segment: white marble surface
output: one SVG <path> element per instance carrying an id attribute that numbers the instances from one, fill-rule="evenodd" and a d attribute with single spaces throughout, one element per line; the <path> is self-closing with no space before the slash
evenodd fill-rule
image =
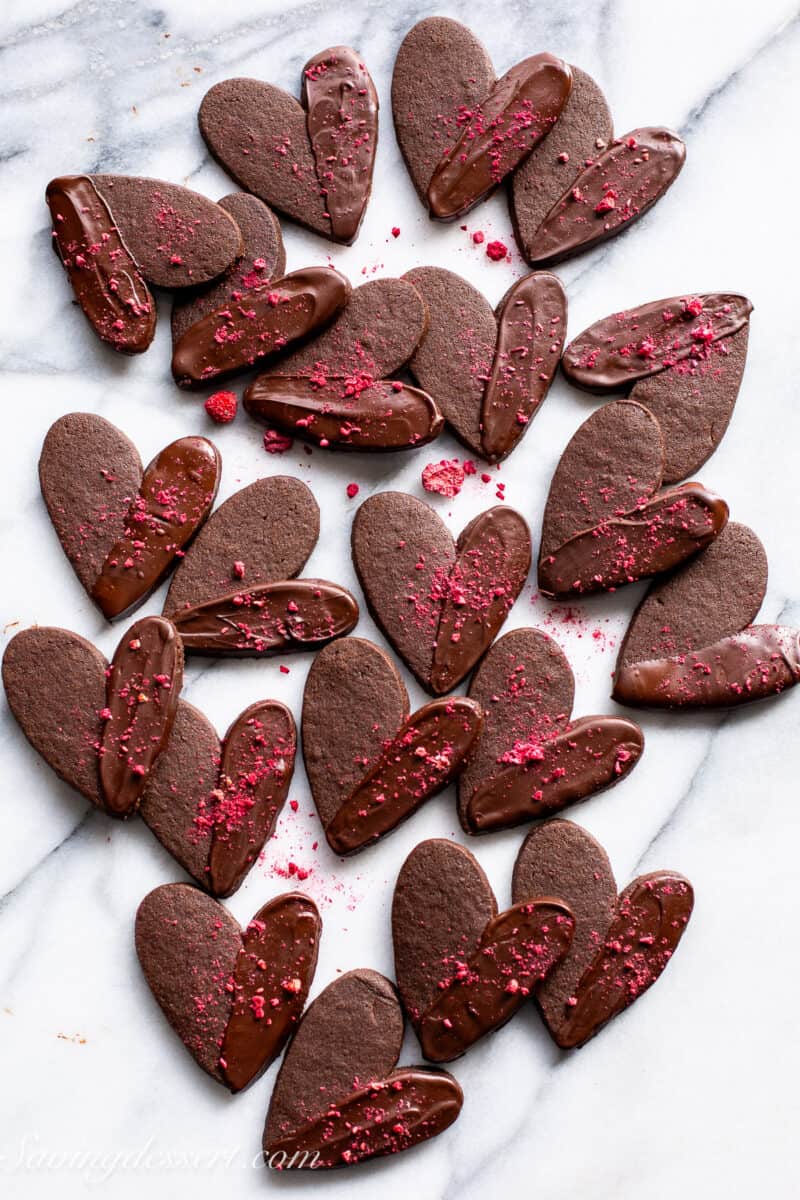
<path id="1" fill-rule="evenodd" d="M 46 1196 L 254 1197 L 269 1193 L 474 1199 L 529 1192 L 540 1200 L 739 1197 L 765 1185 L 772 1200 L 796 1195 L 799 1050 L 794 1004 L 798 989 L 796 847 L 800 824 L 795 761 L 800 694 L 726 717 L 643 717 L 648 750 L 631 779 L 572 813 L 607 845 L 621 885 L 636 871 L 670 866 L 687 874 L 697 887 L 696 914 L 676 959 L 656 988 L 580 1053 L 557 1052 L 531 1010 L 454 1066 L 467 1098 L 461 1119 L 446 1136 L 394 1161 L 322 1178 L 273 1178 L 255 1164 L 275 1067 L 246 1094 L 233 1099 L 202 1075 L 167 1029 L 140 976 L 131 941 L 134 909 L 147 890 L 180 874 L 143 825 L 113 825 L 58 782 L 25 742 L 2 701 L 2 850 L 0 854 L 0 1190 L 11 1199 Z M 394 144 L 388 101 L 392 61 L 404 31 L 431 10 L 414 0 L 343 4 L 286 2 L 5 0 L 0 122 L 2 287 L 2 641 L 33 622 L 75 628 L 109 652 L 120 634 L 101 622 L 64 560 L 38 494 L 36 459 L 47 426 L 68 409 L 95 409 L 127 430 L 146 459 L 171 438 L 209 429 L 198 398 L 179 395 L 169 380 L 166 318 L 148 355 L 121 361 L 93 341 L 51 256 L 43 185 L 61 172 L 98 169 L 164 176 L 218 197 L 234 188 L 209 158 L 196 129 L 195 112 L 207 86 L 232 74 L 258 75 L 294 89 L 305 57 L 322 46 L 348 41 L 363 50 L 384 105 L 374 194 L 358 244 L 344 251 L 286 226 L 289 268 L 330 258 L 355 280 L 433 262 L 463 272 L 496 302 L 523 265 L 491 264 L 458 227 L 432 226 L 415 197 Z M 688 164 L 674 189 L 632 232 L 565 267 L 572 334 L 610 310 L 664 295 L 698 290 L 741 289 L 754 300 L 750 357 L 732 428 L 702 475 L 761 536 L 771 559 L 764 619 L 800 623 L 797 458 L 800 430 L 797 378 L 798 65 L 800 26 L 795 0 L 678 0 L 660 7 L 631 0 L 564 0 L 550 5 L 487 0 L 440 9 L 473 25 L 503 69 L 523 54 L 547 48 L 589 69 L 607 90 L 619 130 L 646 123 L 672 123 L 688 141 Z M 321 837 L 301 765 L 290 793 L 299 801 L 230 907 L 241 920 L 285 886 L 280 873 L 291 859 L 312 872 L 305 885 L 322 906 L 325 928 L 315 993 L 340 971 L 362 965 L 392 972 L 388 914 L 394 877 L 407 852 L 423 836 L 460 834 L 447 793 L 374 850 L 345 863 L 311 844 Z M 260 432 L 243 418 L 215 435 L 224 457 L 222 498 L 262 474 L 292 472 L 309 482 L 322 506 L 322 537 L 310 567 L 356 588 L 347 548 L 354 503 L 344 496 L 348 480 L 360 483 L 361 497 L 390 486 L 419 493 L 423 463 L 462 452 L 448 437 L 419 455 L 379 460 L 297 452 L 270 459 L 260 448 Z M 530 582 L 506 627 L 540 622 L 562 642 L 577 672 L 577 713 L 605 708 L 616 643 L 639 593 L 635 588 L 576 607 L 577 619 L 537 600 Z M 537 528 L 550 475 L 562 448 L 594 403 L 559 380 L 526 440 L 500 473 L 507 497 Z M 223 729 L 243 706 L 263 696 L 280 697 L 298 714 L 308 660 L 297 656 L 284 676 L 277 661 L 191 664 L 185 693 Z M 474 845 L 504 905 L 520 834 L 513 831 Z M 438 505 L 455 530 L 494 499 L 494 487 L 471 479 L 457 501 Z M 469 226 L 511 243 L 508 211 L 498 197 L 469 216 Z M 382 640 L 366 616 L 357 632 Z M 419 1053 L 410 1035 L 404 1061 Z"/>

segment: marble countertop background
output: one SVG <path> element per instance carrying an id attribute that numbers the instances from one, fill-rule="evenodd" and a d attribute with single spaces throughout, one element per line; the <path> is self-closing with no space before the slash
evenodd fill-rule
<path id="1" fill-rule="evenodd" d="M 324 1177 L 269 1176 L 258 1164 L 261 1129 L 277 1067 L 237 1099 L 204 1077 L 168 1030 L 140 975 L 131 940 L 134 910 L 145 892 L 180 873 L 141 823 L 123 827 L 88 809 L 32 752 L 0 700 L 2 847 L 0 851 L 0 1188 L 6 1197 L 216 1197 L 245 1200 L 266 1194 L 476 1200 L 528 1192 L 539 1200 L 740 1197 L 766 1187 L 771 1200 L 797 1195 L 800 1052 L 795 1005 L 798 989 L 798 695 L 726 716 L 643 716 L 647 752 L 630 780 L 570 813 L 606 844 L 620 882 L 657 867 L 680 869 L 697 888 L 696 914 L 675 960 L 657 987 L 584 1049 L 568 1056 L 555 1049 L 531 1009 L 454 1066 L 467 1098 L 462 1117 L 448 1134 L 396 1160 Z M 468 235 L 477 228 L 512 245 L 508 208 L 499 196 L 468 216 L 468 230 L 428 222 L 401 163 L 390 120 L 389 87 L 394 56 L 405 31 L 432 9 L 413 0 L 331 4 L 324 0 L 160 0 L 5 0 L 0 85 L 2 465 L 2 643 L 30 623 L 66 625 L 111 652 L 121 634 L 100 620 L 61 553 L 40 498 L 35 464 L 45 431 L 66 410 L 97 410 L 135 440 L 144 461 L 175 436 L 209 431 L 224 455 L 221 499 L 263 474 L 291 472 L 310 484 L 322 506 L 322 537 L 308 569 L 357 589 L 347 549 L 352 515 L 365 496 L 390 486 L 418 494 L 425 462 L 463 453 L 448 436 L 415 455 L 372 458 L 293 451 L 277 459 L 263 454 L 260 431 L 245 419 L 211 431 L 198 397 L 179 394 L 170 381 L 167 304 L 151 352 L 133 361 L 115 357 L 92 338 L 52 257 L 43 187 L 53 175 L 88 170 L 149 174 L 183 182 L 216 198 L 235 188 L 209 157 L 196 129 L 195 113 L 206 88 L 230 75 L 255 75 L 296 90 L 303 61 L 320 47 L 345 42 L 360 48 L 375 78 L 383 106 L 375 190 L 358 243 L 342 250 L 285 224 L 289 269 L 329 259 L 356 282 L 432 262 L 465 274 L 495 303 L 525 264 L 491 263 Z M 522 55 L 546 48 L 590 70 L 608 93 L 618 130 L 659 122 L 677 127 L 688 143 L 688 164 L 674 188 L 631 232 L 561 268 L 570 299 L 570 335 L 612 310 L 673 293 L 730 289 L 748 293 L 755 305 L 747 371 L 730 431 L 701 475 L 761 537 L 771 560 L 764 620 L 800 624 L 797 336 L 798 73 L 800 26 L 797 0 L 676 0 L 658 7 L 633 0 L 460 1 L 434 10 L 469 22 L 503 70 Z M 300 763 L 290 795 L 297 800 L 230 908 L 243 921 L 285 884 L 290 861 L 310 872 L 304 885 L 321 906 L 325 927 L 314 994 L 342 970 L 368 965 L 392 974 L 389 910 L 394 879 L 407 852 L 424 836 L 462 836 L 447 792 L 374 850 L 342 863 L 326 849 Z M 577 675 L 576 713 L 609 710 L 609 675 L 638 587 L 568 608 L 539 601 L 530 580 L 506 627 L 537 623 L 561 641 Z M 550 476 L 563 447 L 595 402 L 558 379 L 530 434 L 496 476 L 537 533 Z M 185 692 L 222 730 L 244 706 L 267 695 L 282 699 L 298 716 L 309 658 L 190 665 Z M 505 906 L 520 832 L 472 843 Z M 456 531 L 496 497 L 478 475 L 455 501 L 433 501 Z M 366 615 L 356 632 L 384 642 Z M 416 1040 L 408 1035 L 403 1061 L 418 1059 Z M 356 502 L 345 497 L 351 479 L 362 489 Z M 163 590 L 142 611 L 160 611 Z"/>

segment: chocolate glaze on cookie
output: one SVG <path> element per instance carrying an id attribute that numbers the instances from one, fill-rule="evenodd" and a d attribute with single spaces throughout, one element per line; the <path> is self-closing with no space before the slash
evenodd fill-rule
<path id="1" fill-rule="evenodd" d="M 686 149 L 680 138 L 668 129 L 658 127 L 636 129 L 611 141 L 610 145 L 588 161 L 584 169 L 571 180 L 535 232 L 526 241 L 526 257 L 535 265 L 551 265 L 614 236 L 647 212 L 673 183 L 684 165 Z"/>
<path id="2" fill-rule="evenodd" d="M 345 306 L 350 293 L 350 284 L 340 273 L 329 267 L 309 267 L 250 290 L 241 301 L 227 303 L 192 324 L 173 348 L 172 373 L 179 386 L 193 387 L 235 374 L 282 354 L 295 343 L 303 341 L 326 326 Z"/>
<path id="3" fill-rule="evenodd" d="M 134 258 L 121 236 L 107 205 L 88 176 L 68 176 L 52 180 L 47 186 L 46 198 L 53 222 L 54 243 L 81 309 L 100 339 L 120 353 L 135 354 L 145 351 L 153 341 L 156 325 L 156 308 L 154 299 Z"/>

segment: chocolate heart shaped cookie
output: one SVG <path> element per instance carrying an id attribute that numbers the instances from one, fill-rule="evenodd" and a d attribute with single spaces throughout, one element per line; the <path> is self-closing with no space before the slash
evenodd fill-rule
<path id="1" fill-rule="evenodd" d="M 395 885 L 392 913 L 395 971 L 402 1002 L 417 1032 L 425 1058 L 438 1062 L 455 1060 L 478 1040 L 504 1025 L 541 984 L 569 950 L 574 924 L 570 910 L 560 901 L 540 894 L 499 914 L 491 885 L 474 856 L 465 848 L 444 839 L 431 839 L 418 844 L 404 862 Z"/>
<path id="2" fill-rule="evenodd" d="M 199 110 L 200 131 L 214 157 L 239 185 L 282 213 L 324 237 L 349 245 L 357 236 L 371 190 L 378 131 L 378 96 L 370 75 L 356 51 L 343 45 L 322 51 L 307 62 L 302 71 L 302 102 L 272 84 L 248 78 L 229 79 L 215 85 L 205 96 Z"/>
<path id="3" fill-rule="evenodd" d="M 539 629 L 517 629 L 501 637 L 490 649 L 472 678 L 468 694 L 484 711 L 484 727 L 458 783 L 460 822 L 467 833 L 488 833 L 549 816 L 620 782 L 636 765 L 644 749 L 644 734 L 638 725 L 622 717 L 598 715 L 571 720 L 574 692 L 574 676 L 564 653 L 553 639 Z"/>
<path id="4" fill-rule="evenodd" d="M 332 448 L 363 450 L 394 450 L 415 448 L 433 440 L 442 428 L 443 418 L 430 396 L 400 381 L 387 379 L 410 359 L 427 327 L 427 310 L 422 296 L 407 280 L 383 279 L 371 281 L 353 292 L 344 311 L 328 330 L 304 347 L 284 357 L 247 387 L 243 405 L 253 417 L 286 433 Z"/>
<path id="5" fill-rule="evenodd" d="M 356 599 L 340 585 L 317 579 L 295 579 L 314 548 L 319 534 L 319 509 L 307 485 L 291 477 L 275 476 L 262 479 L 236 493 L 217 509 L 175 573 L 163 608 L 180 632 L 186 651 L 195 653 L 261 656 L 292 650 L 314 649 L 350 631 L 359 619 Z"/>
<path id="6" fill-rule="evenodd" d="M 520 61 L 498 80 L 486 50 L 467 28 L 447 18 L 435 17 L 422 20 L 408 32 L 398 52 L 392 79 L 392 105 L 397 138 L 414 185 L 434 218 L 456 219 L 491 193 L 533 150 L 555 125 L 569 98 L 572 82 L 570 66 L 549 54 L 538 54 Z"/>
<path id="7" fill-rule="evenodd" d="M 663 127 L 637 128 L 611 140 L 608 145 L 575 162 L 578 171 L 562 182 L 563 190 L 533 229 L 522 189 L 513 191 L 512 212 L 522 250 L 528 261 L 537 266 L 553 265 L 622 232 L 651 208 L 675 181 L 685 163 L 686 147 L 677 134 Z M 551 168 L 547 183 L 558 178 L 559 173 Z M 539 149 L 544 153 L 556 148 L 549 142 Z"/>
<path id="8" fill-rule="evenodd" d="M 303 753 L 312 793 L 331 849 L 343 855 L 359 851 L 391 831 L 450 783 L 463 767 L 482 725 L 481 707 L 462 696 L 431 702 L 409 716 L 408 693 L 390 658 L 374 644 L 359 638 L 346 638 L 327 647 L 313 663 L 305 686 L 302 721 Z"/>
<path id="9" fill-rule="evenodd" d="M 93 413 L 69 413 L 55 422 L 46 435 L 38 465 L 42 495 L 60 542 L 82 585 L 109 621 L 137 607 L 160 583 L 208 517 L 218 489 L 221 461 L 215 446 L 203 437 L 180 438 L 163 449 L 145 470 L 135 447 L 119 429 Z"/>
<path id="10" fill-rule="evenodd" d="M 543 518 L 538 571 L 539 590 L 546 596 L 562 598 L 591 592 L 613 590 L 628 583 L 672 569 L 711 544 L 728 520 L 728 505 L 696 481 L 661 491 L 664 457 L 663 437 L 657 419 L 643 406 L 625 400 L 603 405 L 582 424 L 567 446 L 554 473 Z"/>
<path id="11" fill-rule="evenodd" d="M 148 985 L 168 1021 L 197 1063 L 213 1078 L 235 1094 L 248 1086 L 276 1059 L 300 1019 L 316 969 L 321 920 L 313 901 L 300 893 L 285 893 L 265 904 L 242 931 L 225 907 L 190 885 L 175 883 L 156 887 L 138 906 L 135 928 L 136 951 Z"/>
<path id="12" fill-rule="evenodd" d="M 263 1139 L 265 1161 L 274 1169 L 321 1169 L 353 1165 L 368 1159 L 398 1153 L 443 1132 L 457 1119 L 464 1101 L 460 1086 L 447 1072 L 418 1067 L 396 1067 L 403 1041 L 404 1019 L 394 988 L 385 977 L 371 970 L 353 970 L 335 980 L 311 1004 L 302 1019 L 281 1066 L 270 1103 Z"/>
<path id="13" fill-rule="evenodd" d="M 93 804 L 115 815 L 126 815 L 138 803 L 138 813 L 172 856 L 208 890 L 217 895 L 232 894 L 256 860 L 285 801 L 294 766 L 296 732 L 290 711 L 271 699 L 249 707 L 232 725 L 222 745 L 204 714 L 183 700 L 171 711 L 181 685 L 175 649 L 163 629 L 169 622 L 149 617 L 129 633 L 147 625 L 160 639 L 161 660 L 146 655 L 152 639 L 124 637 L 112 670 L 103 655 L 91 643 L 69 631 L 38 626 L 21 632 L 10 641 L 3 659 L 3 679 L 9 706 L 28 740 L 55 772 Z M 142 665 L 162 667 L 168 654 L 173 675 L 154 670 L 147 689 L 142 691 Z M 131 704 L 130 684 L 140 687 Z M 127 686 L 121 683 L 122 666 L 127 670 Z M 138 639 L 142 647 L 130 647 Z"/>
<path id="14" fill-rule="evenodd" d="M 613 123 L 606 98 L 594 78 L 572 64 L 572 90 L 551 137 L 539 144 L 513 174 L 509 189 L 509 205 L 517 242 L 523 256 L 530 261 L 530 247 L 541 224 L 550 211 L 588 161 L 594 161 L 599 151 L 606 149 L 613 136 Z"/>
<path id="15" fill-rule="evenodd" d="M 326 326 L 344 307 L 350 293 L 350 285 L 346 278 L 332 268 L 327 266 L 306 268 L 249 291 L 244 298 L 234 302 L 228 301 L 190 326 L 173 348 L 172 374 L 180 387 L 196 387 L 248 370 L 280 355 L 297 342 L 303 341 Z"/>
<path id="16" fill-rule="evenodd" d="M 100 339 L 117 351 L 128 354 L 144 352 L 151 343 L 156 327 L 156 307 L 147 283 L 172 289 L 204 284 L 229 268 L 242 251 L 242 235 L 232 216 L 209 199 L 178 185 L 139 177 L 104 175 L 80 175 L 57 178 L 48 183 L 46 197 L 53 222 L 54 247 L 59 255 L 81 309 Z"/>
<path id="17" fill-rule="evenodd" d="M 660 871 L 638 877 L 618 896 L 612 868 L 603 847 L 577 825 L 559 819 L 542 824 L 529 834 L 520 851 L 514 868 L 512 894 L 517 905 L 547 893 L 558 895 L 574 915 L 574 935 L 569 950 L 537 990 L 535 998 L 546 1025 L 556 1044 L 565 1049 L 581 1046 L 657 981 L 675 952 L 691 916 L 694 898 L 690 882 L 674 872 Z"/>
<path id="18" fill-rule="evenodd" d="M 729 707 L 776 695 L 800 682 L 800 630 L 781 625 L 752 625 L 767 589 L 767 559 L 761 542 L 748 527 L 731 522 L 704 554 L 650 589 L 635 612 L 619 652 L 612 696 L 619 702 L 644 707 L 671 708 Z"/>
<path id="19" fill-rule="evenodd" d="M 530 274 L 515 283 L 493 312 L 482 294 L 462 278 L 443 268 L 423 267 L 412 270 L 404 276 L 423 295 L 429 314 L 427 329 L 408 366 L 419 383 L 434 399 L 454 433 L 471 451 L 494 463 L 505 458 L 519 442 L 548 392 L 559 361 L 566 332 L 567 299 L 558 277 L 546 272 Z"/>
<path id="20" fill-rule="evenodd" d="M 531 546 L 529 530 L 523 518 L 511 508 L 496 505 L 467 524 L 456 543 L 439 516 L 425 503 L 404 493 L 384 492 L 372 496 L 361 505 L 352 524 L 352 558 L 373 617 L 422 686 L 436 696 L 452 690 L 471 671 L 493 641 L 525 583 L 530 565 Z"/>
<path id="21" fill-rule="evenodd" d="M 578 386 L 596 392 L 628 392 L 630 399 L 644 404 L 658 420 L 665 438 L 664 482 L 671 483 L 689 476 L 711 456 L 727 429 L 738 394 L 746 360 L 751 302 L 741 295 L 716 293 L 664 299 L 614 314 L 590 326 L 567 346 L 561 363 L 566 376 Z"/>
<path id="22" fill-rule="evenodd" d="M 286 257 L 280 225 L 272 210 L 257 197 L 238 191 L 222 198 L 218 203 L 235 221 L 242 236 L 241 256 L 219 279 L 189 293 L 179 293 L 174 299 L 171 320 L 173 348 L 192 325 L 227 304 L 242 301 L 252 291 L 282 276 L 285 271 Z"/>

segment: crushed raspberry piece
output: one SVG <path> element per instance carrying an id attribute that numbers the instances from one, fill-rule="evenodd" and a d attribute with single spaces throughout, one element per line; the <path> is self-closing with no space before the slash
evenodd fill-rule
<path id="1" fill-rule="evenodd" d="M 508 254 L 508 247 L 502 242 L 498 240 L 489 243 L 486 249 L 486 253 L 488 258 L 493 261 L 501 261 L 505 259 Z"/>
<path id="2" fill-rule="evenodd" d="M 703 311 L 703 303 L 699 296 L 694 296 L 687 300 L 685 304 L 685 311 L 693 316 L 699 316 Z"/>
<path id="3" fill-rule="evenodd" d="M 472 476 L 476 474 L 477 470 L 476 466 L 473 460 L 465 460 L 463 463 L 463 469 L 466 476 Z"/>
<path id="4" fill-rule="evenodd" d="M 238 400 L 236 394 L 230 391 L 220 391 L 210 396 L 205 403 L 205 410 L 214 422 L 222 424 L 229 423 L 234 420 L 238 407 Z"/>
<path id="5" fill-rule="evenodd" d="M 264 448 L 268 454 L 281 454 L 290 450 L 293 444 L 293 439 L 284 435 L 273 429 L 268 429 L 264 434 L 263 440 Z"/>
<path id="6" fill-rule="evenodd" d="M 392 228 L 391 233 L 393 238 L 398 238 L 401 232 L 400 227 L 396 226 Z"/>
<path id="7" fill-rule="evenodd" d="M 472 240 L 474 244 L 479 245 L 483 243 L 485 239 L 485 234 L 481 231 L 475 231 L 472 235 Z"/>
<path id="8" fill-rule="evenodd" d="M 455 497 L 460 491 L 464 483 L 465 475 L 464 469 L 457 459 L 443 461 L 426 465 L 422 472 L 422 484 L 426 491 L 433 493 L 437 493 L 446 497 Z"/>
<path id="9" fill-rule="evenodd" d="M 348 498 L 353 498 L 358 495 L 360 489 L 358 484 L 354 482 L 347 483 L 346 492 Z"/>

